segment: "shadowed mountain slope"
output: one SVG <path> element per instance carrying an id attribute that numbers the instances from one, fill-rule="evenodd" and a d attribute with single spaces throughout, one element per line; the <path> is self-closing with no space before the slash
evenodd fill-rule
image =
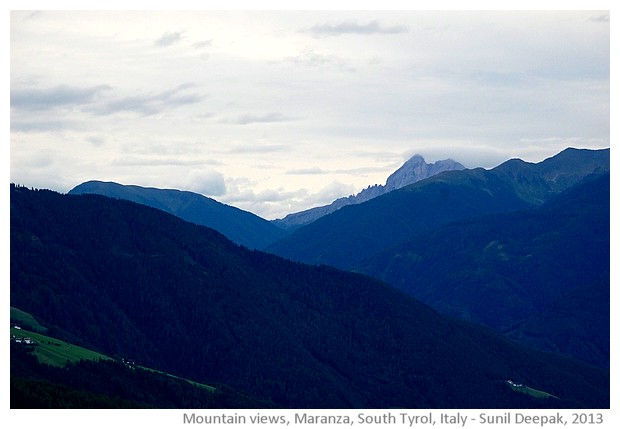
<path id="1" fill-rule="evenodd" d="M 386 281 L 445 314 L 482 324 L 506 333 L 522 342 L 547 350 L 567 354 L 597 365 L 609 367 L 610 239 L 610 192 L 609 173 L 590 177 L 540 206 L 528 211 L 497 214 L 444 226 L 375 256 L 361 263 L 357 270 Z"/>
<path id="2" fill-rule="evenodd" d="M 109 355 L 133 356 L 137 363 L 211 385 L 220 383 L 278 407 L 309 408 L 531 408 L 536 407 L 607 408 L 609 404 L 609 373 L 568 359 L 526 349 L 487 330 L 445 317 L 387 284 L 358 274 L 290 262 L 274 256 L 235 245 L 215 231 L 138 204 L 96 195 L 63 195 L 48 191 L 34 191 L 11 185 L 11 305 L 23 309 L 52 330 L 72 335 L 75 343 L 86 344 Z M 560 399 L 535 399 L 509 389 L 508 378 L 547 392 Z"/>
<path id="3" fill-rule="evenodd" d="M 251 213 L 219 202 L 213 199 L 192 192 L 167 189 L 148 188 L 132 185 L 123 185 L 112 182 L 90 181 L 81 184 L 72 189 L 68 194 L 98 194 L 110 197 L 128 200 L 156 208 L 175 215 L 187 221 L 210 227 L 220 232 L 234 242 L 250 248 L 263 248 L 286 235 L 284 231 L 264 219 Z"/>

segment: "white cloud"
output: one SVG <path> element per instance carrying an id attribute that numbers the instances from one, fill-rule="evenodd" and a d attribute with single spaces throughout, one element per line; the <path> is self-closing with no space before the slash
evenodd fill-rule
<path id="1" fill-rule="evenodd" d="M 255 154 L 266 153 L 268 154 L 276 152 L 280 152 L 288 150 L 288 146 L 283 144 L 264 143 L 260 143 L 255 145 L 236 145 L 229 149 L 227 153 L 238 154 Z"/>
<path id="2" fill-rule="evenodd" d="M 321 168 L 317 167 L 314 167 L 310 168 L 304 168 L 287 170 L 285 174 L 298 175 L 304 175 L 329 174 L 329 172 Z"/>
<path id="3" fill-rule="evenodd" d="M 146 166 L 151 167 L 174 166 L 201 166 L 205 164 L 204 160 L 190 159 L 166 158 L 158 157 L 145 157 L 125 156 L 125 157 L 114 159 L 109 163 L 112 165 L 127 167 L 135 167 Z"/>
<path id="4" fill-rule="evenodd" d="M 167 32 L 155 41 L 155 45 L 161 47 L 166 47 L 175 44 L 179 43 L 184 37 L 182 32 Z"/>
<path id="5" fill-rule="evenodd" d="M 210 39 L 208 40 L 203 40 L 195 42 L 191 45 L 195 48 L 198 49 L 206 48 L 211 46 L 213 42 L 214 41 Z"/>
<path id="6" fill-rule="evenodd" d="M 62 85 L 57 87 L 40 89 L 26 88 L 11 89 L 11 108 L 30 111 L 47 110 L 64 107 L 79 106 L 92 104 L 102 91 L 107 91 L 112 88 L 108 85 L 101 85 L 85 88 L 66 85 Z"/>
<path id="7" fill-rule="evenodd" d="M 194 84 L 182 84 L 168 90 L 145 94 L 117 97 L 109 93 L 114 89 L 109 85 L 103 84 L 91 87 L 74 87 L 65 85 L 49 88 L 36 89 L 28 88 L 17 88 L 11 90 L 11 109 L 20 112 L 25 112 L 31 115 L 35 112 L 63 109 L 67 109 L 73 113 L 76 109 L 98 115 L 109 115 L 121 112 L 132 112 L 142 115 L 150 115 L 185 105 L 199 103 L 204 100 L 204 96 L 196 93 L 188 93 L 187 90 L 193 88 Z M 33 121 L 36 125 L 38 119 Z"/>
<path id="8" fill-rule="evenodd" d="M 309 48 L 303 48 L 300 52 L 285 58 L 284 61 L 300 66 L 319 68 L 331 67 L 337 70 L 351 72 L 356 71 L 355 67 L 349 59 L 333 54 L 326 54 L 317 52 L 315 49 Z"/>
<path id="9" fill-rule="evenodd" d="M 71 119 L 66 118 L 60 119 L 52 119 L 29 116 L 25 117 L 23 116 L 13 117 L 11 121 L 11 132 L 29 133 L 50 132 L 57 132 L 70 129 L 73 130 L 83 128 L 83 124 Z"/>
<path id="10" fill-rule="evenodd" d="M 181 106 L 199 103 L 204 100 L 204 96 L 196 93 L 185 93 L 186 89 L 193 87 L 191 84 L 184 84 L 170 90 L 153 93 L 129 96 L 106 100 L 88 109 L 95 114 L 100 115 L 109 115 L 121 112 L 130 112 L 142 115 L 152 115 Z"/>
<path id="11" fill-rule="evenodd" d="M 229 122 L 242 125 L 261 123 L 270 123 L 287 122 L 293 120 L 293 119 L 286 116 L 279 112 L 271 112 L 263 114 L 243 114 L 229 121 Z"/>
<path id="12" fill-rule="evenodd" d="M 604 13 L 602 14 L 593 16 L 588 19 L 592 22 L 610 23 L 610 17 L 609 13 Z"/>
<path id="13" fill-rule="evenodd" d="M 179 183 L 178 187 L 184 189 L 190 190 L 210 197 L 218 197 L 226 195 L 226 186 L 224 176 L 220 173 L 215 171 L 202 169 L 193 171 L 189 174 L 188 181 Z"/>
<path id="14" fill-rule="evenodd" d="M 293 191 L 287 191 L 283 188 L 273 189 L 267 189 L 256 191 L 251 180 L 245 179 L 237 179 L 233 180 L 226 180 L 226 194 L 221 196 L 220 201 L 224 202 L 255 213 L 260 213 L 265 219 L 274 219 L 284 217 L 286 214 L 303 210 L 309 207 L 327 205 L 337 198 L 350 195 L 358 191 L 354 186 L 334 181 L 316 192 L 312 192 L 304 188 L 297 189 Z"/>
<path id="15" fill-rule="evenodd" d="M 338 36 L 352 34 L 364 35 L 385 34 L 394 34 L 403 33 L 408 31 L 407 27 L 398 25 L 394 26 L 388 26 L 381 24 L 376 20 L 375 20 L 362 24 L 352 21 L 347 21 L 336 24 L 326 24 L 316 25 L 305 31 L 318 36 Z"/>

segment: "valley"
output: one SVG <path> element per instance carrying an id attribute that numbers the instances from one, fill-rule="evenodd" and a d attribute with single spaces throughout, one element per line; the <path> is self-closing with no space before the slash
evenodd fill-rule
<path id="1" fill-rule="evenodd" d="M 359 204 L 344 207 L 292 232 L 267 250 L 273 252 L 285 243 L 311 250 L 331 236 L 319 259 L 297 262 L 234 243 L 217 231 L 141 203 L 87 193 L 63 194 L 11 185 L 11 304 L 16 321 L 37 326 L 40 333 L 109 356 L 130 356 L 135 365 L 178 377 L 166 380 L 192 380 L 190 387 L 210 386 L 226 395 L 199 399 L 210 407 L 307 408 L 600 408 L 609 407 L 608 316 L 598 310 L 609 300 L 608 261 L 608 151 L 570 151 L 537 165 L 512 161 L 493 170 L 449 170 Z M 46 377 L 33 379 L 31 370 L 12 360 L 23 393 L 47 379 L 59 388 L 53 371 L 35 369 Z M 586 297 L 597 297 L 572 318 L 570 348 L 563 348 L 561 314 Z M 541 394 L 524 394 L 501 380 L 518 380 Z M 399 283 L 398 266 L 413 274 L 410 262 L 420 270 L 408 283 Z M 318 264 L 329 255 L 346 255 L 333 267 Z M 529 341 L 545 328 L 546 346 Z M 83 368 L 80 360 L 75 371 L 106 371 L 103 366 Z M 432 301 L 430 292 L 453 298 Z M 142 396 L 124 396 L 129 401 Z"/>

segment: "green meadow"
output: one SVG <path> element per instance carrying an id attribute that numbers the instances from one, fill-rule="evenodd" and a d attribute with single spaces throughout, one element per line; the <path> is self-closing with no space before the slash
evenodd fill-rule
<path id="1" fill-rule="evenodd" d="M 11 319 L 14 324 L 26 326 L 31 329 L 11 327 L 11 336 L 18 338 L 29 338 L 34 341 L 33 348 L 33 353 L 41 363 L 47 364 L 59 367 L 64 367 L 69 362 L 76 362 L 80 360 L 89 360 L 112 359 L 105 355 L 49 336 L 44 334 L 47 330 L 44 326 L 40 325 L 36 319 L 30 314 L 11 306 Z M 206 389 L 210 391 L 216 391 L 214 387 L 175 376 L 164 372 L 149 368 L 139 366 L 139 368 L 186 381 L 198 387 Z"/>
<path id="2" fill-rule="evenodd" d="M 80 360 L 90 360 L 109 359 L 109 357 L 94 351 L 77 346 L 43 334 L 23 329 L 19 329 L 12 327 L 10 333 L 16 337 L 31 338 L 35 343 L 34 354 L 41 363 L 62 367 L 69 362 L 76 362 Z"/>

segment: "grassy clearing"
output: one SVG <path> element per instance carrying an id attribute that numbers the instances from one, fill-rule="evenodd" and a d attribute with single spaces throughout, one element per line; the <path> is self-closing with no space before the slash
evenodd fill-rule
<path id="1" fill-rule="evenodd" d="M 34 350 L 34 354 L 41 363 L 62 367 L 66 366 L 67 362 L 75 362 L 81 360 L 88 360 L 111 359 L 100 353 L 77 346 L 40 333 L 35 332 L 24 329 L 11 328 L 11 335 L 18 337 L 26 337 L 30 338 L 36 342 Z"/>
<path id="2" fill-rule="evenodd" d="M 80 360 L 88 360 L 111 359 L 111 358 L 97 352 L 74 345 L 43 334 L 25 329 L 21 329 L 11 328 L 11 335 L 22 338 L 29 338 L 35 341 L 34 354 L 41 363 L 47 364 L 59 367 L 64 367 L 69 362 L 76 362 Z M 217 389 L 212 386 L 196 382 L 153 369 L 139 366 L 139 368 L 185 381 L 197 387 L 203 388 L 213 393 Z"/>

